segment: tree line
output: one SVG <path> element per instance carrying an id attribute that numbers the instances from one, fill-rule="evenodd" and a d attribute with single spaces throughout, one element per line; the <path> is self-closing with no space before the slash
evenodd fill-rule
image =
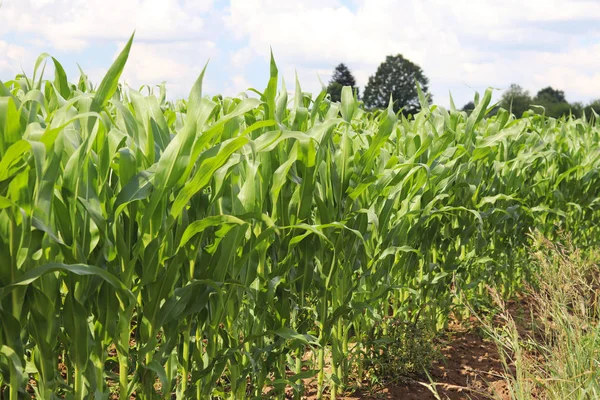
<path id="1" fill-rule="evenodd" d="M 417 89 L 415 82 L 419 83 L 424 93 L 431 97 L 427 90 L 429 81 L 420 67 L 399 54 L 387 56 L 384 62 L 380 64 L 375 74 L 369 78 L 361 99 L 366 107 L 371 109 L 387 107 L 391 97 L 394 102 L 394 110 L 397 114 L 401 109 L 405 115 L 417 113 L 420 108 Z M 352 87 L 357 97 L 361 97 L 354 77 L 349 69 L 345 64 L 341 63 L 335 69 L 327 89 L 332 101 L 341 101 L 341 90 L 344 85 Z"/>
<path id="2" fill-rule="evenodd" d="M 379 66 L 374 75 L 370 76 L 362 97 L 353 74 L 345 64 L 341 63 L 335 68 L 327 88 L 331 101 L 337 102 L 341 101 L 341 91 L 344 86 L 352 87 L 357 97 L 362 99 L 365 106 L 370 109 L 383 108 L 387 107 L 391 96 L 394 102 L 394 112 L 402 111 L 406 115 L 414 114 L 420 110 L 416 81 L 420 85 L 423 92 L 431 99 L 428 86 L 429 82 L 421 67 L 400 55 L 389 55 Z M 512 83 L 503 94 L 497 106 L 490 112 L 493 116 L 499 107 L 512 111 L 515 116 L 520 117 L 528 110 L 551 117 L 557 118 L 570 115 L 580 117 L 585 114 L 588 118 L 600 113 L 600 98 L 585 105 L 580 102 L 568 103 L 564 91 L 555 89 L 550 86 L 541 89 L 533 97 L 519 85 Z M 475 107 L 474 102 L 469 102 L 463 106 L 462 111 L 471 112 Z"/>
<path id="3" fill-rule="evenodd" d="M 564 91 L 547 86 L 538 91 L 536 95 L 532 97 L 529 92 L 517 84 L 511 84 L 504 93 L 500 101 L 499 106 L 512 111 L 512 113 L 519 117 L 526 111 L 531 110 L 538 114 L 543 114 L 550 117 L 558 118 L 565 116 L 572 115 L 576 117 L 582 117 L 584 112 L 588 118 L 593 116 L 594 112 L 600 115 L 600 99 L 593 100 L 586 105 L 580 102 L 575 102 L 571 103 L 567 101 Z M 472 103 L 464 106 L 472 107 Z"/>

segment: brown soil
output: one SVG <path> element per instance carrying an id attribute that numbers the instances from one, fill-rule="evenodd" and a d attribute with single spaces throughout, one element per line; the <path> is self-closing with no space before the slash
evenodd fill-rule
<path id="1" fill-rule="evenodd" d="M 505 400 L 509 398 L 504 380 L 502 376 L 503 368 L 499 358 L 496 345 L 490 340 L 485 338 L 474 328 L 465 328 L 464 324 L 459 324 L 454 322 L 449 325 L 448 337 L 440 341 L 440 352 L 442 356 L 439 361 L 434 362 L 429 372 L 441 399 L 472 399 L 476 400 L 493 398 Z M 343 397 L 344 400 L 389 399 L 423 400 L 437 399 L 428 387 L 430 381 L 426 378 L 405 378 L 403 383 L 388 385 L 375 392 L 367 390 Z M 316 391 L 313 386 L 305 398 L 311 400 L 316 399 Z"/>
<path id="2" fill-rule="evenodd" d="M 448 337 L 440 343 L 441 360 L 434 362 L 429 372 L 438 394 L 443 399 L 472 399 L 476 400 L 493 398 L 505 400 L 509 398 L 505 381 L 503 377 L 504 369 L 500 360 L 496 344 L 478 331 L 474 324 L 468 328 L 463 324 L 452 322 L 449 326 Z M 428 379 L 423 380 L 415 379 L 403 385 L 393 385 L 374 395 L 356 397 L 356 399 L 373 399 L 377 398 L 417 400 L 437 399 L 427 386 L 432 384 Z M 471 323 L 476 322 L 471 318 Z"/>
<path id="3" fill-rule="evenodd" d="M 346 400 L 389 399 L 424 400 L 438 399 L 427 386 L 434 386 L 440 398 L 453 400 L 466 399 L 481 400 L 486 399 L 509 400 L 510 396 L 505 376 L 507 372 L 501 362 L 497 346 L 481 329 L 481 324 L 474 316 L 467 321 L 459 322 L 453 319 L 445 336 L 438 341 L 441 358 L 432 365 L 429 371 L 433 384 L 426 378 L 404 378 L 396 384 L 388 385 L 377 391 L 367 390 L 347 396 L 338 398 Z M 531 322 L 528 314 L 529 306 L 526 298 L 506 304 L 508 312 L 516 322 L 520 335 L 528 335 Z M 316 399 L 316 391 L 313 386 L 305 398 L 310 400 Z M 494 325 L 503 324 L 502 319 L 498 317 L 494 320 Z"/>

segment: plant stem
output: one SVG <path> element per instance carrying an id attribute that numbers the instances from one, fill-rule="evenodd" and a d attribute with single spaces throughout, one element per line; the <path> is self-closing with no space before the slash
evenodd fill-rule
<path id="1" fill-rule="evenodd" d="M 79 366 L 75 365 L 74 370 L 74 385 L 75 399 L 78 400 L 83 400 L 85 396 L 84 390 L 83 379 L 83 375 L 81 371 L 80 370 Z"/>
<path id="2" fill-rule="evenodd" d="M 325 346 L 326 348 L 324 329 L 326 320 L 327 308 L 327 293 L 326 291 L 323 299 L 321 317 L 321 329 L 319 337 L 319 342 L 321 346 L 319 349 L 318 364 L 319 373 L 318 376 L 318 382 L 317 397 L 319 400 L 323 398 L 324 376 L 324 372 Z"/>
<path id="3" fill-rule="evenodd" d="M 10 378 L 9 395 L 9 399 L 12 400 L 18 400 L 18 390 L 20 385 L 18 373 L 12 363 L 10 365 Z"/>
<path id="4" fill-rule="evenodd" d="M 190 332 L 186 329 L 183 334 L 182 355 L 183 360 L 180 371 L 181 375 L 181 380 L 178 391 L 177 396 L 178 400 L 184 399 L 185 393 L 187 389 L 188 381 L 188 375 L 190 351 L 189 345 L 190 337 Z"/>

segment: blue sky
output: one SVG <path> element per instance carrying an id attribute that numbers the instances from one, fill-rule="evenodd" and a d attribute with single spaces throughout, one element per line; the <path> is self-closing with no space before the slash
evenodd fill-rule
<path id="1" fill-rule="evenodd" d="M 386 55 L 400 53 L 421 66 L 429 79 L 434 102 L 447 107 L 450 91 L 459 106 L 472 99 L 474 92 L 494 86 L 497 99 L 510 83 L 518 83 L 533 94 L 548 85 L 564 90 L 568 100 L 586 102 L 600 97 L 600 2 L 581 0 L 477 1 L 399 0 L 107 0 L 4 0 L 0 10 L 0 79 L 7 80 L 22 70 L 31 71 L 38 55 L 46 51 L 60 60 L 72 81 L 78 79 L 78 63 L 94 83 L 99 81 L 131 33 L 136 29 L 136 40 L 122 80 L 133 87 L 166 81 L 170 98 L 184 97 L 203 66 L 210 59 L 205 84 L 205 92 L 235 95 L 253 86 L 262 91 L 268 79 L 268 56 L 271 47 L 289 90 L 293 91 L 294 75 L 297 71 L 304 91 L 319 92 L 319 76 L 326 84 L 334 67 L 341 62 L 347 63 L 362 88 Z"/>

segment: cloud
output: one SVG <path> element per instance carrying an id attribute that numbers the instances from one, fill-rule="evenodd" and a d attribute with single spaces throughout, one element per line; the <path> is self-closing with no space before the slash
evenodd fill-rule
<path id="1" fill-rule="evenodd" d="M 252 86 L 251 84 L 243 74 L 239 74 L 232 76 L 229 80 L 228 84 L 225 89 L 225 92 L 233 96 L 240 93 L 245 91 Z"/>
<path id="2" fill-rule="evenodd" d="M 252 61 L 252 60 L 255 55 L 254 51 L 249 47 L 244 47 L 230 53 L 230 59 L 232 67 L 239 69 L 243 69 L 248 63 Z"/>
<path id="3" fill-rule="evenodd" d="M 532 55 L 531 65 L 544 65 L 546 68 L 538 70 L 532 68 L 530 73 L 533 81 L 540 87 L 549 85 L 560 88 L 569 88 L 566 92 L 568 98 L 573 98 L 572 94 L 582 97 L 590 99 L 600 98 L 600 65 L 600 61 L 598 57 L 600 53 L 600 44 L 591 46 L 574 48 L 562 53 L 540 52 Z"/>
<path id="4" fill-rule="evenodd" d="M 6 41 L 0 40 L 0 72 L 1 76 L 13 77 L 15 75 L 22 72 L 22 63 L 25 61 L 31 61 L 25 48 L 24 47 L 8 43 Z"/>
<path id="5" fill-rule="evenodd" d="M 374 0 L 359 2 L 355 11 L 336 1 L 321 7 L 317 2 L 310 5 L 289 2 L 281 3 L 274 8 L 270 8 L 270 0 L 232 0 L 226 24 L 238 38 L 245 38 L 253 53 L 264 58 L 268 57 L 269 46 L 272 46 L 277 60 L 284 65 L 291 65 L 299 69 L 326 70 L 319 75 L 329 80 L 330 70 L 339 62 L 348 63 L 355 75 L 359 85 L 364 86 L 386 55 L 401 53 L 423 67 L 432 81 L 445 83 L 454 80 L 464 72 L 463 65 L 476 63 L 479 57 L 476 50 L 464 46 L 460 38 L 447 23 L 447 13 L 432 11 L 432 7 L 424 2 L 398 2 L 387 0 Z M 314 87 L 318 85 L 314 72 L 310 85 Z"/>
<path id="6" fill-rule="evenodd" d="M 491 0 L 475 2 L 464 0 L 449 2 L 438 0 L 401 1 L 387 0 L 354 0 L 351 7 L 339 1 L 319 2 L 276 2 L 272 0 L 231 0 L 231 5 L 225 21 L 233 36 L 248 43 L 243 52 L 266 59 L 271 45 L 279 64 L 294 66 L 299 69 L 331 71 L 337 63 L 343 62 L 350 66 L 360 86 L 364 86 L 386 55 L 400 53 L 423 68 L 430 81 L 430 87 L 437 101 L 445 101 L 449 87 L 459 88 L 459 97 L 466 102 L 472 95 L 471 87 L 506 87 L 511 82 L 547 85 L 556 82 L 561 84 L 561 88 L 578 97 L 590 97 L 592 90 L 569 79 L 559 79 L 560 74 L 583 76 L 582 81 L 595 79 L 594 71 L 600 68 L 600 59 L 586 54 L 599 54 L 593 47 L 581 45 L 581 35 L 564 33 L 564 24 L 580 20 L 600 22 L 600 3 L 592 1 L 536 0 L 524 2 L 520 0 Z M 560 68 L 550 69 L 544 58 L 560 64 Z M 579 59 L 584 60 L 585 67 L 577 65 Z M 323 77 L 328 79 L 330 71 Z M 554 58 L 553 52 L 560 55 Z"/>
<path id="7" fill-rule="evenodd" d="M 187 97 L 192 85 L 199 75 L 209 58 L 217 56 L 219 52 L 215 43 L 210 41 L 181 41 L 166 43 L 137 43 L 132 47 L 128 61 L 122 76 L 123 80 L 136 90 L 143 84 L 155 85 L 165 81 L 167 85 L 168 94 L 170 98 L 178 98 Z M 204 86 L 206 92 L 216 91 L 217 87 L 210 81 L 210 77 L 207 77 Z M 114 55 L 115 59 L 125 43 L 119 44 L 119 51 Z"/>
<path id="8" fill-rule="evenodd" d="M 22 0 L 7 2 L 3 7 L 0 16 L 0 22 L 13 33 L 25 33 L 38 35 L 46 40 L 54 48 L 60 50 L 82 50 L 94 39 L 119 40 L 126 38 L 135 30 L 138 39 L 165 42 L 177 40 L 200 38 L 204 35 L 204 20 L 200 15 L 211 7 L 211 2 L 207 2 L 202 6 L 190 1 L 182 3 L 176 0 Z"/>
<path id="9" fill-rule="evenodd" d="M 422 67 L 429 80 L 435 101 L 446 105 L 450 88 L 457 104 L 471 100 L 473 89 L 481 91 L 488 86 L 506 87 L 513 81 L 534 92 L 543 86 L 552 85 L 566 92 L 569 99 L 585 101 L 598 96 L 594 89 L 598 86 L 600 27 L 600 2 L 588 0 L 484 0 L 476 2 L 468 0 L 307 0 L 298 2 L 274 0 L 6 0 L 0 10 L 0 72 L 3 77 L 19 72 L 21 63 L 28 69 L 40 52 L 64 53 L 67 63 L 83 62 L 92 80 L 97 82 L 108 68 L 113 47 L 121 46 L 135 28 L 136 38 L 123 78 L 134 87 L 167 81 L 169 97 L 184 97 L 207 60 L 212 59 L 207 73 L 206 92 L 233 95 L 249 87 L 263 88 L 269 75 L 269 54 L 271 47 L 288 87 L 292 91 L 297 71 L 304 91 L 316 93 L 321 89 L 317 73 L 326 84 L 336 64 L 344 61 L 351 69 L 362 88 L 387 55 L 400 53 Z"/>

